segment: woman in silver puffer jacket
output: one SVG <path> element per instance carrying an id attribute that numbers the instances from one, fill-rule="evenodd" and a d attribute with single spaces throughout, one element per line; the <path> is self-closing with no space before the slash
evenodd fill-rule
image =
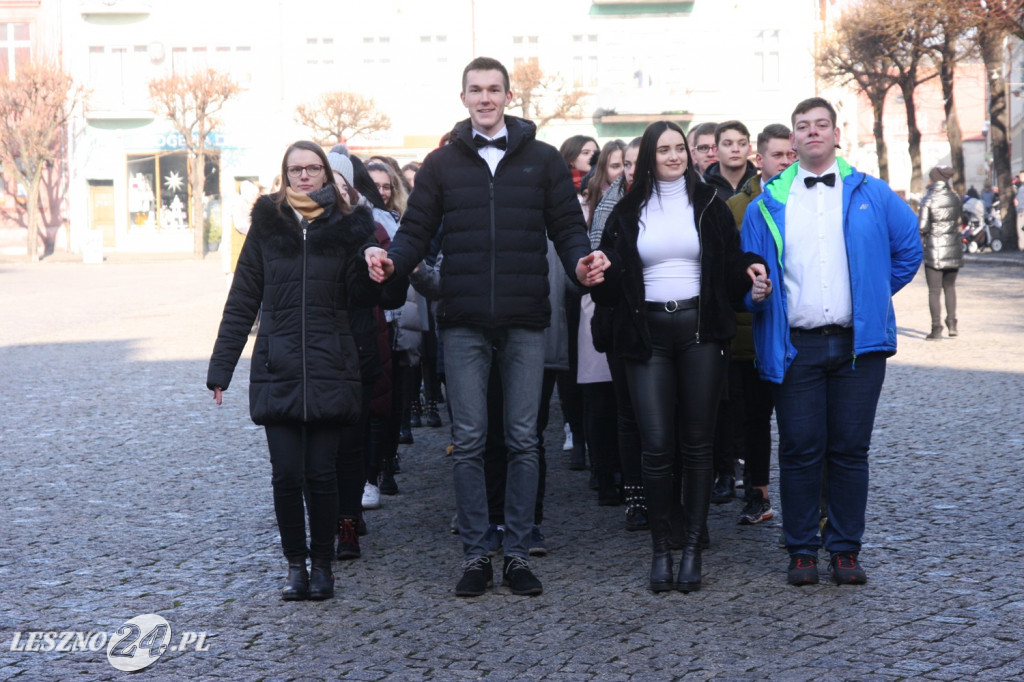
<path id="1" fill-rule="evenodd" d="M 946 324 L 951 338 L 957 336 L 956 302 L 955 282 L 957 273 L 963 262 L 963 250 L 960 237 L 962 204 L 960 199 L 950 187 L 949 181 L 954 172 L 952 168 L 938 165 L 929 172 L 929 185 L 920 205 L 919 226 L 923 244 L 924 256 L 923 260 L 929 293 L 929 306 L 931 317 L 931 332 L 926 338 L 930 340 L 942 339 L 942 328 L 940 294 L 944 294 L 946 311 Z"/>

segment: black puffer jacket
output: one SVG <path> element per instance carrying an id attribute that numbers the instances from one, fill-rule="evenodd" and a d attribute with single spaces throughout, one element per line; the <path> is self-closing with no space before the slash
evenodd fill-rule
<path id="1" fill-rule="evenodd" d="M 242 249 L 209 366 L 207 387 L 227 389 L 261 304 L 260 325 L 253 352 L 250 379 L 250 414 L 256 424 L 328 421 L 350 424 L 359 420 L 361 406 L 360 363 L 347 315 L 350 306 L 371 307 L 377 303 L 381 286 L 371 282 L 359 247 L 373 238 L 374 224 L 369 210 L 358 208 L 345 217 L 340 213 L 333 197 L 333 188 L 328 186 L 311 195 L 326 211 L 311 222 L 301 221 L 286 202 L 279 210 L 270 196 L 261 197 L 253 208 L 250 232 Z"/>
<path id="2" fill-rule="evenodd" d="M 701 252 L 701 266 L 697 341 L 726 342 L 735 335 L 736 327 L 734 310 L 752 284 L 745 270 L 753 263 L 765 263 L 760 256 L 740 251 L 739 234 L 729 208 L 718 196 L 716 188 L 701 182 L 694 189 L 694 219 L 697 226 Z M 652 351 L 646 311 L 643 265 L 637 249 L 640 209 L 637 196 L 627 194 L 615 207 L 607 222 L 600 248 L 612 263 L 605 273 L 605 281 L 592 289 L 593 300 L 599 304 L 613 307 L 612 332 L 614 354 L 626 360 L 645 361 L 651 357 Z"/>
<path id="3" fill-rule="evenodd" d="M 963 250 L 960 236 L 962 205 L 960 198 L 955 194 L 945 181 L 931 183 L 921 201 L 919 212 L 919 228 L 922 239 L 924 265 L 936 270 L 959 269 L 963 263 Z"/>
<path id="4" fill-rule="evenodd" d="M 576 262 L 590 252 L 584 219 L 567 166 L 554 148 L 535 139 L 535 125 L 523 119 L 505 116 L 509 145 L 493 176 L 473 145 L 470 121 L 462 121 L 453 128 L 451 142 L 428 155 L 416 176 L 416 185 L 388 253 L 399 276 L 408 274 L 428 251 L 431 240 L 443 222 L 441 284 L 437 318 L 438 326 L 515 327 L 542 329 L 549 325 L 547 237 L 551 238 L 566 272 L 574 273 Z"/>
<path id="5" fill-rule="evenodd" d="M 758 173 L 757 167 L 749 159 L 746 163 L 744 174 L 736 188 L 721 174 L 721 167 L 720 162 L 716 162 L 709 167 L 705 173 L 703 178 L 706 183 L 718 189 L 720 198 L 726 201 L 739 192 L 745 183 Z"/>

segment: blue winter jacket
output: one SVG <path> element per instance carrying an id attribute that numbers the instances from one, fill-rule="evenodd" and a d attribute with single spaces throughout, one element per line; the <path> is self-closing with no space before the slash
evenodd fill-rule
<path id="1" fill-rule="evenodd" d="M 915 213 L 885 182 L 860 172 L 839 157 L 838 164 L 843 183 L 843 227 L 852 288 L 854 356 L 871 352 L 883 352 L 890 356 L 897 352 L 896 326 L 892 296 L 913 279 L 923 257 Z M 741 232 L 742 249 L 765 257 L 773 271 L 773 294 L 756 305 L 748 292 L 745 302 L 754 315 L 754 340 L 760 376 L 767 381 L 781 383 L 797 352 L 790 340 L 785 284 L 784 256 L 786 203 L 799 166 L 794 164 L 767 183 L 765 191 L 747 207 Z"/>

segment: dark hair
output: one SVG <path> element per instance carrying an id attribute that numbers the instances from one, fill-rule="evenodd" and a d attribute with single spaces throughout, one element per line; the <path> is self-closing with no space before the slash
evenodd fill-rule
<path id="1" fill-rule="evenodd" d="M 657 186 L 655 174 L 658 142 L 662 134 L 669 130 L 677 132 L 682 136 L 687 155 L 687 163 L 684 173 L 687 194 L 691 204 L 694 203 L 695 188 L 701 181 L 695 169 L 688 141 L 680 126 L 670 121 L 658 121 L 649 125 L 642 136 L 632 185 L 624 198 L 636 205 L 638 211 L 646 205 L 653 193 L 660 193 Z"/>
<path id="2" fill-rule="evenodd" d="M 729 130 L 734 130 L 738 132 L 748 139 L 749 142 L 750 136 L 749 131 L 743 123 L 737 120 L 730 120 L 717 125 L 714 132 L 716 145 L 718 145 L 721 134 Z"/>
<path id="3" fill-rule="evenodd" d="M 791 125 L 795 126 L 795 117 L 800 114 L 806 113 L 812 109 L 821 107 L 826 109 L 829 113 L 833 127 L 835 127 L 837 122 L 837 117 L 836 112 L 832 105 L 826 99 L 819 97 L 813 97 L 804 100 L 798 103 L 791 116 Z"/>
<path id="4" fill-rule="evenodd" d="M 487 57 L 477 57 L 470 62 L 464 69 L 462 77 L 462 91 L 466 90 L 469 71 L 480 71 L 497 70 L 502 74 L 506 93 L 510 91 L 510 81 L 509 74 L 505 66 L 499 61 L 495 59 Z"/>
<path id="5" fill-rule="evenodd" d="M 692 139 L 695 143 L 698 137 L 706 135 L 714 135 L 716 127 L 719 125 L 715 122 L 706 122 L 699 125 L 691 131 Z"/>
<path id="6" fill-rule="evenodd" d="M 783 139 L 789 141 L 791 134 L 791 130 L 783 124 L 768 124 L 758 136 L 756 143 L 758 153 L 764 154 L 766 146 L 771 139 Z"/>
<path id="7" fill-rule="evenodd" d="M 339 208 L 344 214 L 352 210 L 345 205 L 341 195 L 341 191 L 336 182 L 326 154 L 320 146 L 312 141 L 301 140 L 293 143 L 286 150 L 282 159 L 281 168 L 281 188 L 274 196 L 274 201 L 279 211 L 283 211 L 283 206 L 287 199 L 286 188 L 290 187 L 290 181 L 287 170 L 288 165 L 287 160 L 292 151 L 303 150 L 314 152 L 319 158 L 324 168 L 325 180 L 325 185 L 330 185 L 334 189 Z"/>
<path id="8" fill-rule="evenodd" d="M 626 145 L 620 138 L 606 143 L 601 150 L 597 162 L 591 167 L 591 178 L 587 185 L 588 225 L 592 220 L 594 213 L 603 193 L 603 186 L 607 183 L 608 171 L 608 165 L 614 152 L 619 151 L 624 155 Z"/>
<path id="9" fill-rule="evenodd" d="M 353 187 L 374 207 L 386 211 L 388 210 L 373 180 L 362 161 L 356 156 L 350 156 L 353 166 Z"/>
<path id="10" fill-rule="evenodd" d="M 595 146 L 599 146 L 596 140 L 588 136 L 580 135 L 575 135 L 565 140 L 560 147 L 559 151 L 565 161 L 567 166 L 571 168 L 573 164 L 580 155 L 584 146 L 589 142 L 593 142 Z"/>

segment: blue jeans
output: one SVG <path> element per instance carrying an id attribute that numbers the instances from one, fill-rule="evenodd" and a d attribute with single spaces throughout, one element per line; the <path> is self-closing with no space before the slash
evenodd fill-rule
<path id="1" fill-rule="evenodd" d="M 877 405 L 885 374 L 886 358 L 881 352 L 853 357 L 853 331 L 839 334 L 824 335 L 792 333 L 792 340 L 798 352 L 782 383 L 773 389 L 779 434 L 780 486 L 784 533 L 789 554 L 816 554 L 823 541 L 818 535 L 823 485 L 826 492 L 828 521 L 823 530 L 825 549 L 831 553 L 860 550 L 864 529 L 869 476 L 868 453 Z"/>
<path id="2" fill-rule="evenodd" d="M 505 441 L 508 459 L 504 511 L 505 520 L 504 551 L 507 556 L 527 557 L 538 482 L 538 449 L 537 420 L 544 373 L 544 330 L 509 328 L 488 329 L 465 327 L 444 329 L 444 348 L 447 385 L 453 425 L 453 476 L 459 532 L 466 560 L 488 554 L 483 540 L 488 527 L 488 513 L 484 458 L 487 429 L 487 391 L 491 362 L 497 363 L 503 393 Z"/>

